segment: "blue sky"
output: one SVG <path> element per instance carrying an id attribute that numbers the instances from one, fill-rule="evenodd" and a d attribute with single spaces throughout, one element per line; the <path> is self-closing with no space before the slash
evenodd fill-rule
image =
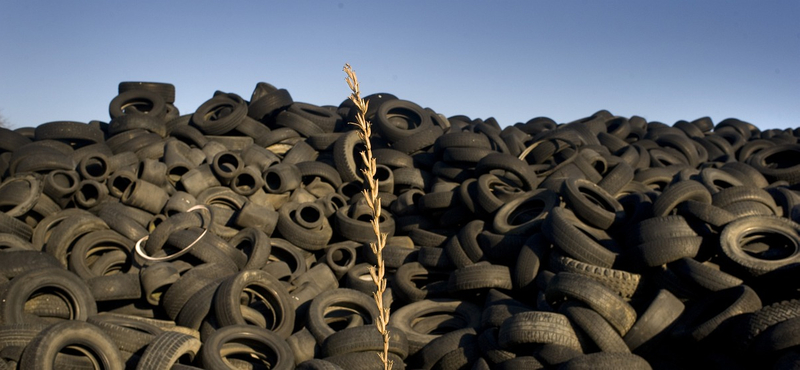
<path id="1" fill-rule="evenodd" d="M 288 90 L 296 101 L 336 106 L 349 94 L 341 67 L 348 61 L 358 73 L 363 93 L 388 92 L 449 116 L 461 114 L 476 118 L 494 117 L 504 126 L 543 115 L 567 123 L 605 108 L 619 116 L 641 115 L 649 120 L 669 123 L 709 116 L 716 122 L 733 116 L 763 128 L 800 127 L 800 1 L 551 1 L 232 1 L 29 1 L 0 1 L 0 113 L 14 127 L 34 126 L 54 120 L 109 121 L 108 106 L 120 81 L 153 81 L 173 83 L 177 90 L 176 105 L 182 113 L 191 113 L 217 90 L 236 93 L 247 99 L 260 80 Z"/>

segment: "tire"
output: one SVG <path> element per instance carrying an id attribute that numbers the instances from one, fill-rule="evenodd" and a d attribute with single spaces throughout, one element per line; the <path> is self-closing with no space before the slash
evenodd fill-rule
<path id="1" fill-rule="evenodd" d="M 96 326 L 102 330 L 112 341 L 117 347 L 121 351 L 140 354 L 143 349 L 153 341 L 154 337 L 162 332 L 162 329 L 152 324 L 142 321 L 122 316 L 103 314 L 88 317 L 87 322 Z"/>
<path id="2" fill-rule="evenodd" d="M 735 287 L 711 293 L 697 300 L 694 304 L 687 308 L 671 331 L 671 336 L 677 340 L 688 340 L 694 342 L 698 342 L 707 337 L 726 320 L 737 315 L 754 312 L 761 308 L 762 304 L 756 292 L 746 285 L 740 285 Z"/>
<path id="3" fill-rule="evenodd" d="M 630 182 L 634 179 L 634 169 L 627 163 L 621 161 L 605 174 L 605 176 L 596 184 L 600 187 L 607 191 L 610 195 L 614 196 Z"/>
<path id="4" fill-rule="evenodd" d="M 783 301 L 777 302 L 763 307 L 755 312 L 750 316 L 745 324 L 747 335 L 743 340 L 744 347 L 749 346 L 753 339 L 769 328 L 774 326 L 782 322 L 800 317 L 800 300 L 792 299 L 794 300 Z"/>
<path id="5" fill-rule="evenodd" d="M 121 354 L 112 341 L 104 332 L 94 325 L 80 321 L 67 321 L 50 326 L 41 332 L 26 346 L 19 364 L 19 369 L 41 369 L 45 370 L 56 369 L 57 359 L 59 352 L 67 347 L 77 348 L 84 357 L 91 357 L 94 363 L 104 369 L 125 369 Z"/>
<path id="6" fill-rule="evenodd" d="M 326 291 L 314 298 L 308 309 L 308 328 L 317 341 L 321 345 L 331 335 L 338 331 L 329 325 L 334 323 L 337 328 L 342 325 L 341 318 L 344 314 L 360 316 L 363 320 L 363 325 L 371 325 L 377 322 L 379 314 L 373 299 L 366 294 L 355 290 L 344 288 L 340 288 Z M 338 310 L 338 314 L 328 315 L 332 313 L 337 313 Z"/>
<path id="7" fill-rule="evenodd" d="M 778 216 L 783 216 L 782 208 L 777 205 L 773 197 L 766 190 L 747 186 L 735 186 L 721 190 L 712 196 L 712 203 L 714 206 L 726 209 L 738 203 L 742 203 L 751 202 L 756 203 L 769 209 L 767 214 L 772 214 Z"/>
<path id="8" fill-rule="evenodd" d="M 448 290 L 453 296 L 465 295 L 469 295 L 490 289 L 511 290 L 512 286 L 510 272 L 507 266 L 482 263 L 478 263 L 461 268 L 451 273 L 448 283 Z"/>
<path id="9" fill-rule="evenodd" d="M 576 357 L 562 364 L 557 368 L 560 370 L 588 370 L 592 369 L 601 370 L 653 370 L 647 360 L 637 355 L 629 353 L 599 352 L 584 355 Z"/>
<path id="10" fill-rule="evenodd" d="M 362 160 L 357 154 L 357 147 L 364 146 L 358 132 L 356 130 L 347 132 L 338 139 L 334 144 L 333 154 L 335 166 L 343 182 L 349 182 L 353 181 L 362 182 L 363 180 L 358 164 Z"/>
<path id="11" fill-rule="evenodd" d="M 547 216 L 542 226 L 542 230 L 547 238 L 572 258 L 594 265 L 610 268 L 614 265 L 618 255 L 614 246 L 610 244 L 611 250 L 597 241 L 582 231 L 591 231 L 589 226 L 578 220 L 572 211 L 562 207 L 554 207 L 552 211 Z"/>
<path id="12" fill-rule="evenodd" d="M 712 203 L 712 197 L 708 190 L 704 185 L 693 180 L 686 180 L 674 184 L 667 187 L 655 201 L 653 207 L 653 216 L 658 217 L 668 216 L 680 203 L 688 200 L 692 200 L 704 203 Z"/>
<path id="13" fill-rule="evenodd" d="M 199 128 L 205 135 L 222 135 L 234 129 L 244 118 L 247 113 L 248 108 L 244 101 L 238 96 L 234 94 L 222 94 L 213 97 L 202 104 L 195 112 L 192 116 L 192 124 Z"/>
<path id="14" fill-rule="evenodd" d="M 119 94 L 113 99 L 109 105 L 109 114 L 112 119 L 128 114 L 148 114 L 163 119 L 166 115 L 167 109 L 166 102 L 162 96 L 147 90 L 137 89 L 123 92 Z"/>
<path id="15" fill-rule="evenodd" d="M 290 164 L 277 164 L 269 167 L 264 173 L 264 183 L 267 191 L 274 194 L 286 193 L 295 189 L 301 184 L 302 176 L 297 166 Z"/>
<path id="16" fill-rule="evenodd" d="M 234 273 L 223 265 L 215 263 L 207 263 L 192 268 L 187 271 L 174 283 L 170 286 L 164 294 L 161 301 L 162 307 L 169 318 L 175 320 L 187 301 L 196 293 L 212 282 L 222 277 L 226 277 Z"/>
<path id="17" fill-rule="evenodd" d="M 682 258 L 694 258 L 699 252 L 704 238 L 697 236 L 688 236 L 686 237 L 680 237 L 665 239 L 653 240 L 637 245 L 636 249 L 638 257 L 645 266 L 651 267 L 655 267 L 676 261 Z"/>
<path id="18" fill-rule="evenodd" d="M 12 217 L 20 217 L 32 210 L 41 197 L 43 190 L 43 184 L 39 177 L 29 174 L 22 174 L 4 179 L 0 185 L 0 204 L 6 209 L 5 214 Z"/>
<path id="19" fill-rule="evenodd" d="M 433 340 L 420 350 L 415 356 L 415 360 L 420 364 L 419 368 L 424 369 L 431 369 L 435 367 L 447 369 L 454 368 L 459 368 L 462 366 L 451 366 L 445 365 L 441 362 L 449 362 L 456 359 L 444 359 L 451 353 L 460 349 L 463 351 L 469 348 L 472 354 L 477 358 L 478 336 L 475 328 L 465 328 L 447 333 Z M 464 353 L 461 353 L 463 361 L 465 360 Z"/>
<path id="20" fill-rule="evenodd" d="M 602 352 L 625 353 L 630 353 L 630 350 L 617 331 L 601 316 L 593 310 L 585 307 L 581 303 L 568 302 L 561 305 L 558 312 L 563 314 L 570 320 L 573 325 L 574 330 L 582 332 L 591 343 L 582 343 L 584 353 L 595 352 L 595 348 Z"/>
<path id="21" fill-rule="evenodd" d="M 375 242 L 375 235 L 371 223 L 371 214 L 367 212 L 368 207 L 362 203 L 358 203 L 337 209 L 335 216 L 337 230 L 340 235 L 350 240 L 365 243 Z M 395 221 L 391 214 L 386 210 L 382 210 L 379 225 L 380 231 L 386 234 L 387 238 L 394 236 L 395 230 Z"/>
<path id="22" fill-rule="evenodd" d="M 288 293 L 282 283 L 266 272 L 259 270 L 246 270 L 228 278 L 219 286 L 214 299 L 214 307 L 217 320 L 220 327 L 247 324 L 242 311 L 242 306 L 249 306 L 257 309 L 266 321 L 267 329 L 272 331 L 282 338 L 288 338 L 291 334 L 294 327 L 295 317 L 295 312 Z M 243 295 L 257 298 L 250 298 L 243 303 L 242 299 Z M 270 311 L 268 313 L 261 310 Z"/>
<path id="23" fill-rule="evenodd" d="M 395 142 L 416 132 L 421 131 L 432 125 L 431 117 L 418 105 L 409 101 L 398 99 L 387 101 L 380 105 L 376 113 L 375 122 L 376 128 L 382 137 L 391 142 Z"/>
<path id="24" fill-rule="evenodd" d="M 800 259 L 800 225 L 787 219 L 775 216 L 751 216 L 734 221 L 726 225 L 720 235 L 721 250 L 725 256 L 753 276 L 759 276 L 783 267 L 798 263 Z M 781 245 L 788 246 L 788 250 L 779 250 L 782 248 L 771 248 L 761 253 L 748 252 L 746 247 L 750 244 L 756 245 L 759 241 L 763 241 L 770 245 Z"/>
<path id="25" fill-rule="evenodd" d="M 142 298 L 141 284 L 139 274 L 135 273 L 121 273 L 112 275 L 102 275 L 91 278 L 86 283 L 95 301 L 98 302 L 127 300 L 133 300 Z"/>
<path id="26" fill-rule="evenodd" d="M 384 347 L 384 341 L 383 336 L 374 325 L 365 325 L 347 328 L 332 334 L 322 343 L 321 348 L 323 357 L 335 356 L 348 353 L 361 352 L 381 352 Z M 407 339 L 402 331 L 390 331 L 389 348 L 389 352 L 398 356 L 402 359 L 406 359 L 408 355 L 408 344 Z"/>
<path id="27" fill-rule="evenodd" d="M 303 203 L 299 204 L 291 202 L 283 205 L 278 211 L 279 215 L 277 226 L 277 231 L 287 240 L 301 248 L 308 251 L 316 251 L 324 249 L 330 240 L 333 234 L 333 230 L 320 206 L 315 203 Z"/>
<path id="28" fill-rule="evenodd" d="M 385 365 L 383 363 L 380 359 L 374 352 L 356 352 L 328 357 L 322 359 L 344 369 L 355 370 L 369 370 L 379 368 Z M 389 353 L 389 361 L 393 364 L 392 369 L 399 370 L 405 370 L 405 364 L 401 358 L 393 353 Z"/>
<path id="29" fill-rule="evenodd" d="M 593 279 L 601 283 L 615 292 L 625 299 L 629 299 L 635 295 L 639 287 L 641 279 L 641 275 L 622 270 L 605 268 L 585 263 L 557 253 L 550 253 L 549 266 L 553 271 L 557 273 L 562 271 L 584 275 Z"/>
<path id="30" fill-rule="evenodd" d="M 440 298 L 445 298 L 447 295 L 447 280 L 449 273 L 431 268 L 427 268 L 419 262 L 413 262 L 404 264 L 397 269 L 392 280 L 393 291 L 397 294 L 399 298 L 405 302 L 410 303 L 417 302 L 425 299 Z"/>
<path id="31" fill-rule="evenodd" d="M 36 127 L 34 135 L 35 141 L 52 140 L 60 141 L 75 147 L 82 147 L 87 145 L 105 142 L 104 132 L 90 125 L 81 122 L 65 121 L 55 121 L 41 124 Z"/>
<path id="32" fill-rule="evenodd" d="M 167 136 L 167 128 L 165 122 L 166 117 L 164 116 L 160 117 L 155 115 L 144 114 L 137 112 L 131 112 L 133 113 L 124 114 L 113 118 L 110 122 L 107 129 L 109 136 L 113 136 L 123 132 L 141 129 L 155 134 L 162 138 Z"/>
<path id="33" fill-rule="evenodd" d="M 31 240 L 33 232 L 32 227 L 16 218 L 9 216 L 3 212 L 0 212 L 0 232 L 5 233 L 11 234 L 16 236 L 23 240 Z"/>
<path id="34" fill-rule="evenodd" d="M 748 158 L 747 163 L 761 173 L 771 182 L 782 180 L 787 181 L 791 186 L 800 183 L 800 168 L 794 159 L 800 150 L 800 145 L 794 144 L 788 145 L 781 145 L 761 150 Z"/>
<path id="35" fill-rule="evenodd" d="M 555 192 L 545 189 L 537 189 L 527 193 L 508 202 L 499 208 L 493 218 L 492 229 L 499 234 L 528 234 L 540 228 L 548 213 L 555 207 L 560 206 L 560 200 L 558 196 Z"/>
<path id="36" fill-rule="evenodd" d="M 636 311 L 616 293 L 599 282 L 582 275 L 566 272 L 560 272 L 550 280 L 545 291 L 545 297 L 551 304 L 570 299 L 576 300 L 586 305 L 594 310 L 609 322 L 619 334 L 624 336 L 636 321 Z"/>
<path id="37" fill-rule="evenodd" d="M 174 84 L 154 82 L 130 81 L 119 82 L 118 89 L 118 93 L 123 93 L 130 90 L 146 90 L 157 94 L 163 98 L 165 102 L 170 104 L 175 102 L 175 88 Z"/>
<path id="38" fill-rule="evenodd" d="M 187 358 L 191 361 L 199 352 L 202 344 L 200 340 L 192 336 L 176 331 L 164 331 L 155 337 L 153 341 L 147 346 L 138 363 L 137 369 L 169 370 L 183 358 Z"/>
<path id="39" fill-rule="evenodd" d="M 622 205 L 610 194 L 596 184 L 588 180 L 582 179 L 567 179 L 564 183 L 562 192 L 567 204 L 579 218 L 591 226 L 606 230 L 616 224 L 620 224 L 623 220 L 624 212 Z"/>
<path id="40" fill-rule="evenodd" d="M 61 296 L 63 301 L 70 306 L 70 320 L 86 321 L 87 318 L 97 313 L 97 305 L 88 286 L 73 273 L 59 268 L 47 268 L 43 269 L 30 270 L 15 277 L 7 286 L 3 297 L 0 301 L 0 320 L 3 324 L 26 323 L 30 318 L 25 311 L 25 303 L 37 293 L 43 293 L 47 291 L 54 291 Z"/>
<path id="41" fill-rule="evenodd" d="M 684 304 L 670 292 L 664 289 L 660 289 L 655 297 L 648 305 L 631 328 L 623 338 L 629 349 L 638 353 L 642 353 L 654 348 L 658 340 L 665 336 L 661 333 L 666 333 L 681 315 L 684 310 Z"/>
<path id="42" fill-rule="evenodd" d="M 491 153 L 481 158 L 478 162 L 475 169 L 477 176 L 496 170 L 503 170 L 514 174 L 522 183 L 522 188 L 530 191 L 536 189 L 540 181 L 536 178 L 536 174 L 532 171 L 527 163 L 514 156 L 502 153 Z"/>
<path id="43" fill-rule="evenodd" d="M 412 356 L 423 347 L 446 331 L 450 331 L 467 328 L 472 328 L 476 329 L 480 327 L 481 313 L 480 307 L 466 301 L 447 299 L 427 299 L 406 305 L 393 312 L 389 325 L 391 329 L 400 330 L 405 333 L 409 343 L 409 356 Z M 418 331 L 412 324 L 419 319 L 434 316 L 446 315 L 457 319 L 461 326 L 460 328 L 441 327 L 435 326 L 429 330 Z"/>
<path id="44" fill-rule="evenodd" d="M 290 370 L 295 368 L 295 357 L 286 339 L 267 329 L 246 325 L 234 325 L 221 328 L 205 340 L 200 351 L 201 362 L 205 368 L 216 369 L 233 368 L 233 363 L 227 358 L 236 359 L 237 365 L 266 366 L 271 369 Z"/>
<path id="45" fill-rule="evenodd" d="M 567 317 L 559 313 L 536 311 L 528 311 L 519 313 L 504 321 L 498 332 L 498 342 L 502 348 L 513 351 L 521 346 L 532 344 L 556 344 L 580 351 L 581 345 Z"/>

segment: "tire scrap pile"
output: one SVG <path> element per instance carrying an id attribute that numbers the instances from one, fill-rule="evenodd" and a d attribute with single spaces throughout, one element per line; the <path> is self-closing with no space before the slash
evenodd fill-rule
<path id="1" fill-rule="evenodd" d="M 502 128 L 493 118 L 447 117 L 388 93 L 367 96 L 381 195 L 381 230 L 389 235 L 384 255 L 389 285 L 385 298 L 391 305 L 389 353 L 396 369 L 792 369 L 800 367 L 800 157 L 799 130 L 762 130 L 738 119 L 681 121 L 671 125 L 601 112 L 563 125 L 543 116 Z M 0 369 L 100 368 L 105 369 L 378 369 L 383 342 L 374 324 L 378 314 L 368 267 L 377 262 L 368 244 L 375 238 L 363 195 L 359 152 L 363 147 L 353 125 L 356 109 L 348 99 L 336 107 L 294 102 L 287 90 L 259 82 L 249 101 L 233 93 L 217 92 L 191 115 L 178 113 L 173 84 L 124 81 L 110 104 L 110 122 L 49 122 L 34 128 L 0 131 Z"/>

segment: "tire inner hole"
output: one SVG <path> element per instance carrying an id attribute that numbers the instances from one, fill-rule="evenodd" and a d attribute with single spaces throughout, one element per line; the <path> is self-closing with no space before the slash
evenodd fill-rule
<path id="1" fill-rule="evenodd" d="M 740 246 L 744 252 L 753 257 L 764 260 L 780 260 L 792 256 L 798 252 L 798 245 L 789 237 L 783 233 L 771 232 L 761 232 L 746 235 L 740 242 Z"/>

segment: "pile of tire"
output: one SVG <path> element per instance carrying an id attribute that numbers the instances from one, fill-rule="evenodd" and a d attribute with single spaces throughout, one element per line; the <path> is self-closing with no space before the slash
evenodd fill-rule
<path id="1" fill-rule="evenodd" d="M 679 121 L 672 125 L 602 112 L 561 125 L 543 116 L 502 128 L 496 120 L 444 115 L 383 92 L 367 96 L 382 209 L 379 229 L 389 237 L 383 254 L 389 285 L 384 298 L 391 306 L 389 353 L 396 369 L 675 369 L 680 368 L 787 369 L 800 367 L 800 214 L 800 130 L 762 130 L 738 119 Z M 383 350 L 369 269 L 376 261 L 369 244 L 375 238 L 364 198 L 360 156 L 363 145 L 353 124 L 356 109 L 349 99 L 334 107 L 295 102 L 286 90 L 259 82 L 248 101 L 236 94 L 217 91 L 193 113 L 181 115 L 176 107 L 173 84 L 124 81 L 109 106 L 110 122 L 52 122 L 0 133 L 0 369 L 227 369 L 380 369 L 378 351 Z"/>

